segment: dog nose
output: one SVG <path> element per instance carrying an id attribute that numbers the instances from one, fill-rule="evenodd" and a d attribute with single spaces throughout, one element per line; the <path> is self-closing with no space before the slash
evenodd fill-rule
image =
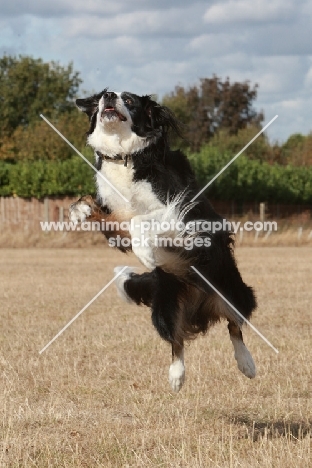
<path id="1" fill-rule="evenodd" d="M 112 92 L 106 92 L 104 93 L 104 97 L 105 99 L 109 99 L 111 100 L 116 98 L 117 97 L 116 93 Z"/>

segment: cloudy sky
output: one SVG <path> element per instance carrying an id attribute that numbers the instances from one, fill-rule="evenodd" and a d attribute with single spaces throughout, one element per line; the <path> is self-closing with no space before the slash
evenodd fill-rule
<path id="1" fill-rule="evenodd" d="M 259 84 L 258 97 L 254 107 L 265 112 L 265 123 L 278 114 L 279 118 L 269 127 L 268 134 L 271 140 L 285 141 L 290 134 L 298 132 L 306 134 L 312 130 L 312 2 L 307 0 L 241 0 L 199 1 L 175 0 L 55 0 L 48 2 L 37 0 L 0 0 L 0 54 L 25 54 L 59 62 L 64 65 L 73 60 L 75 70 L 80 70 L 84 90 L 99 91 L 108 85 L 113 90 L 126 90 L 138 93 L 153 93 L 160 97 L 173 90 L 176 84 L 187 86 L 196 83 L 198 79 L 216 74 L 222 78 L 229 77 L 231 81 L 247 81 Z"/>

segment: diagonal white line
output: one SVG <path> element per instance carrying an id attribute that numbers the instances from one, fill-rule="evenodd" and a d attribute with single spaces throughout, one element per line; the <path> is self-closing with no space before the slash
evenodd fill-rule
<path id="1" fill-rule="evenodd" d="M 93 169 L 115 192 L 126 202 L 129 203 L 129 200 L 121 194 L 115 186 L 100 172 L 92 165 L 84 155 L 80 152 L 75 147 L 66 137 L 62 135 L 60 131 L 56 129 L 50 121 L 45 117 L 41 114 L 40 113 L 40 117 L 58 134 L 75 152 Z"/>
<path id="2" fill-rule="evenodd" d="M 241 150 L 222 168 L 220 172 L 216 175 L 198 192 L 196 196 L 192 198 L 191 202 L 192 202 L 197 199 L 199 195 L 203 192 L 221 175 L 244 151 L 247 147 L 255 141 L 258 137 L 259 136 L 277 119 L 278 115 L 277 115 L 267 124 L 263 128 L 256 136 L 252 138 L 248 144 Z"/>
<path id="3" fill-rule="evenodd" d="M 77 319 L 94 301 L 112 284 L 117 278 L 119 276 L 124 272 L 127 267 L 126 265 L 125 267 L 116 274 L 107 284 L 103 288 L 103 289 L 96 294 L 90 302 L 86 305 L 64 326 L 62 330 L 61 329 L 50 342 L 40 350 L 39 354 L 42 354 L 59 336 Z"/>
<path id="4" fill-rule="evenodd" d="M 277 353 L 279 353 L 279 351 L 270 343 L 266 337 L 259 332 L 257 328 L 253 325 L 225 298 L 205 277 L 193 266 L 190 267 L 210 286 L 227 304 L 248 324 L 260 337 L 264 341 Z"/>

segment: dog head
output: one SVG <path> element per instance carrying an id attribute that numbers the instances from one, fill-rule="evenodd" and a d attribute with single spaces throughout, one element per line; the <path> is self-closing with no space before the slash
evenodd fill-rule
<path id="1" fill-rule="evenodd" d="M 148 95 L 141 96 L 128 92 L 111 92 L 106 88 L 102 92 L 83 99 L 77 99 L 76 102 L 77 107 L 88 115 L 90 122 L 90 126 L 88 132 L 88 143 L 100 152 L 104 150 L 104 154 L 110 155 L 114 153 L 119 154 L 123 153 L 122 149 L 124 146 L 124 152 L 128 154 L 138 151 L 161 138 L 166 140 L 167 134 L 169 129 L 173 129 L 176 133 L 180 133 L 179 124 L 173 114 L 167 107 L 161 106 Z M 118 140 L 121 150 L 116 150 L 116 139 Z"/>

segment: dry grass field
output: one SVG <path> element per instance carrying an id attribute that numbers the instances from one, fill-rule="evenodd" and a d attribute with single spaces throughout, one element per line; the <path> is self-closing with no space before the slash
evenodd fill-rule
<path id="1" fill-rule="evenodd" d="M 225 321 L 212 329 L 207 336 L 198 338 L 186 348 L 187 379 L 181 393 L 173 395 L 167 380 L 171 354 L 169 346 L 158 337 L 151 324 L 149 310 L 127 305 L 118 298 L 113 284 L 40 356 L 38 351 L 112 278 L 114 265 L 137 265 L 134 258 L 105 248 L 67 249 L 0 249 L 1 344 L 0 349 L 1 386 L 0 397 L 2 443 L 0 454 L 0 467 L 99 467 L 134 468 L 139 467 L 306 468 L 312 465 L 311 431 L 312 425 L 312 329 L 311 247 L 241 247 L 235 252 L 245 281 L 256 289 L 259 305 L 252 323 L 280 350 L 277 356 L 251 329 L 245 328 L 245 340 L 257 364 L 258 376 L 250 381 L 237 370 Z"/>
<path id="2" fill-rule="evenodd" d="M 4 228 L 0 224 L 0 246 L 8 248 L 30 248 L 34 247 L 38 248 L 71 248 L 74 246 L 78 248 L 83 247 L 103 247 L 103 237 L 97 232 L 60 232 L 24 231 L 19 229 L 19 225 L 16 225 L 14 230 L 8 228 Z M 278 231 L 267 232 L 245 231 L 242 233 L 238 232 L 236 236 L 236 245 L 245 247 L 250 246 L 257 247 L 288 246 L 312 246 L 312 222 L 301 225 L 298 223 L 278 222 Z M 234 220 L 243 223 L 249 219 L 247 217 Z"/>

